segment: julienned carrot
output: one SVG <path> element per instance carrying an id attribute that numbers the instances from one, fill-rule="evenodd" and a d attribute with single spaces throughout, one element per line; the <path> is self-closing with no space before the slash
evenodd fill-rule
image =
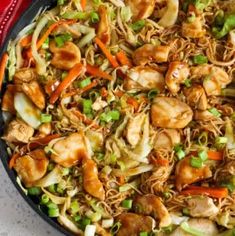
<path id="1" fill-rule="evenodd" d="M 112 76 L 108 74 L 107 73 L 102 71 L 97 67 L 93 66 L 89 64 L 87 64 L 86 68 L 86 72 L 91 75 L 96 77 L 100 77 L 111 81 L 112 80 Z"/>
<path id="2" fill-rule="evenodd" d="M 43 44 L 49 36 L 53 30 L 59 26 L 59 25 L 64 24 L 72 24 L 76 22 L 73 20 L 61 20 L 59 21 L 58 21 L 49 26 L 49 27 L 39 40 L 37 42 L 37 49 L 39 49 Z M 32 50 L 30 49 L 27 53 L 28 58 L 31 58 L 32 56 Z"/>
<path id="3" fill-rule="evenodd" d="M 73 111 L 74 115 L 75 115 L 85 123 L 83 124 L 89 125 L 93 125 L 91 126 L 97 129 L 101 127 L 92 120 L 88 118 L 83 114 L 79 111 L 77 110 L 75 110 Z"/>
<path id="4" fill-rule="evenodd" d="M 214 188 L 216 187 L 208 187 L 194 186 L 190 186 L 186 189 L 182 191 L 181 190 L 181 194 L 186 195 L 205 195 L 216 198 L 224 198 L 228 196 L 228 189 L 226 188 L 220 187 Z"/>
<path id="5" fill-rule="evenodd" d="M 122 64 L 120 65 L 124 65 L 122 66 L 127 65 L 128 67 L 132 67 L 132 63 L 131 62 L 124 52 L 123 51 L 119 51 L 116 55 L 117 60 Z"/>
<path id="6" fill-rule="evenodd" d="M 223 152 L 219 151 L 213 151 L 209 150 L 207 153 L 208 155 L 208 159 L 212 160 L 219 161 L 223 160 Z"/>
<path id="7" fill-rule="evenodd" d="M 86 0 L 81 0 L 81 6 L 83 10 L 85 10 L 86 4 Z"/>
<path id="8" fill-rule="evenodd" d="M 20 154 L 19 153 L 15 153 L 15 155 L 14 153 L 9 162 L 9 168 L 11 169 L 15 166 L 16 160 L 16 159 L 20 157 Z"/>
<path id="9" fill-rule="evenodd" d="M 24 38 L 20 40 L 20 44 L 22 47 L 26 47 L 31 43 L 32 39 L 32 34 L 25 36 Z"/>
<path id="10" fill-rule="evenodd" d="M 135 98 L 131 97 L 130 96 L 127 100 L 127 104 L 131 105 L 132 107 L 133 105 L 134 110 L 137 111 L 139 107 L 139 103 L 138 102 Z"/>
<path id="11" fill-rule="evenodd" d="M 57 138 L 62 137 L 58 134 L 53 134 L 42 138 L 39 138 L 31 142 L 27 145 L 23 146 L 20 150 L 20 154 L 23 155 L 29 150 L 32 150 L 41 146 L 45 146 L 46 145 L 51 141 Z"/>
<path id="12" fill-rule="evenodd" d="M 54 92 L 52 94 L 50 98 L 50 103 L 53 104 L 57 101 L 62 91 L 66 89 L 81 73 L 83 68 L 83 65 L 79 63 L 80 64 L 77 64 L 70 70 L 68 74 L 65 78 L 58 86 Z"/>
<path id="13" fill-rule="evenodd" d="M 90 84 L 81 89 L 81 93 L 82 93 L 86 92 L 95 87 L 99 84 L 98 83 L 96 80 L 93 80 Z"/>
<path id="14" fill-rule="evenodd" d="M 111 65 L 115 68 L 117 68 L 119 65 L 116 59 L 110 52 L 106 47 L 102 41 L 98 38 L 96 36 L 95 41 L 95 43 L 98 45 L 109 61 Z"/>
<path id="15" fill-rule="evenodd" d="M 5 72 L 7 65 L 8 59 L 9 57 L 7 53 L 5 52 L 2 57 L 0 63 L 0 92 L 1 90 L 4 78 Z"/>
<path id="16" fill-rule="evenodd" d="M 169 161 L 168 160 L 164 158 L 160 158 L 152 156 L 150 156 L 150 161 L 153 165 L 168 166 L 169 165 Z"/>

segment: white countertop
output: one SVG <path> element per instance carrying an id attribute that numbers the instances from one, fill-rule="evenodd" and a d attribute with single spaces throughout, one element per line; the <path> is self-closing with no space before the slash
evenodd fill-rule
<path id="1" fill-rule="evenodd" d="M 22 197 L 17 191 L 8 176 L 0 160 L 0 236 L 62 236 L 62 234 L 45 222 L 38 216 L 24 200 Z"/>

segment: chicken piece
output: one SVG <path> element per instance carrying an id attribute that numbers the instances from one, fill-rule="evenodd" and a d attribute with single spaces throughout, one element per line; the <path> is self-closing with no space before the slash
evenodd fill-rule
<path id="1" fill-rule="evenodd" d="M 40 125 L 38 129 L 40 133 L 40 136 L 46 136 L 50 134 L 52 130 L 52 128 L 51 123 L 44 123 Z"/>
<path id="2" fill-rule="evenodd" d="M 180 143 L 181 141 L 181 139 L 179 131 L 175 129 L 165 129 L 163 130 L 157 134 L 156 139 L 155 137 L 154 148 L 155 150 L 162 149 L 164 149 L 171 150 L 175 145 Z"/>
<path id="3" fill-rule="evenodd" d="M 64 167 L 71 167 L 78 164 L 83 158 L 87 158 L 89 156 L 85 135 L 81 132 L 77 133 L 74 133 L 63 139 L 56 142 L 53 147 L 54 153 L 51 155 L 51 159 Z"/>
<path id="4" fill-rule="evenodd" d="M 97 36 L 103 43 L 107 45 L 110 44 L 111 37 L 111 33 L 110 24 L 108 16 L 107 7 L 104 5 L 100 5 L 98 9 L 99 17 L 100 15 L 100 20 L 98 26 Z"/>
<path id="5" fill-rule="evenodd" d="M 209 167 L 205 165 L 204 166 L 200 168 L 196 168 L 192 167 L 190 163 L 191 157 L 192 156 L 188 156 L 181 160 L 177 163 L 175 172 L 176 186 L 177 190 L 180 191 L 188 185 L 211 177 L 212 175 L 212 173 Z"/>
<path id="6" fill-rule="evenodd" d="M 190 227 L 197 230 L 197 231 L 201 232 L 202 235 L 209 236 L 217 236 L 219 232 L 218 231 L 216 224 L 212 221 L 207 219 L 199 218 L 197 219 L 189 219 L 187 223 L 188 223 L 189 227 Z M 188 233 L 185 231 L 179 226 L 169 236 L 192 236 L 192 234 Z"/>
<path id="7" fill-rule="evenodd" d="M 18 84 L 27 83 L 33 80 L 37 80 L 37 76 L 38 77 L 35 69 L 29 68 L 23 68 L 18 70 L 17 70 L 15 74 L 13 79 L 15 84 Z"/>
<path id="8" fill-rule="evenodd" d="M 129 119 L 126 128 L 126 137 L 128 142 L 134 147 L 137 145 L 141 137 L 142 125 L 145 119 L 145 115 L 143 114 L 139 114 L 134 117 Z"/>
<path id="9" fill-rule="evenodd" d="M 197 121 L 209 121 L 218 119 L 217 117 L 207 110 L 203 111 L 197 110 L 195 111 L 194 112 L 194 119 Z"/>
<path id="10" fill-rule="evenodd" d="M 90 194 L 92 196 L 97 198 L 101 200 L 104 200 L 105 198 L 105 191 L 102 182 L 99 180 L 98 175 L 98 171 L 96 163 L 91 159 L 86 158 L 84 159 L 83 160 L 82 168 L 83 170 L 83 186 L 86 192 Z"/>
<path id="11" fill-rule="evenodd" d="M 180 84 L 183 84 L 188 77 L 189 77 L 190 71 L 188 66 L 187 63 L 176 61 L 170 63 L 168 70 L 165 77 L 165 81 L 167 86 L 171 93 L 176 94 L 180 89 Z"/>
<path id="12" fill-rule="evenodd" d="M 201 197 L 199 197 L 195 196 L 197 197 L 192 197 L 186 200 L 187 204 L 188 204 L 188 208 L 190 216 L 195 217 L 212 217 L 216 216 L 219 212 L 219 208 L 214 205 L 213 199 L 210 198 L 205 196 Z"/>
<path id="13" fill-rule="evenodd" d="M 207 30 L 203 29 L 203 25 L 200 17 L 196 17 L 193 22 L 183 22 L 182 25 L 182 34 L 184 37 L 195 38 L 200 38 L 204 36 Z"/>
<path id="14" fill-rule="evenodd" d="M 194 77 L 199 78 L 203 78 L 203 86 L 208 96 L 216 96 L 221 95 L 221 91 L 223 87 L 224 89 L 230 82 L 231 84 L 232 79 L 224 70 L 219 67 L 213 66 L 214 65 L 203 64 L 205 65 L 201 65 L 191 68 L 191 72 Z"/>
<path id="15" fill-rule="evenodd" d="M 28 143 L 30 139 L 33 135 L 34 133 L 34 129 L 23 121 L 19 119 L 15 119 L 8 124 L 6 132 L 3 138 L 7 141 L 11 143 L 18 143 L 16 142 Z"/>
<path id="16" fill-rule="evenodd" d="M 71 34 L 72 37 L 78 39 L 76 38 L 80 38 L 81 34 L 80 29 L 79 31 L 80 25 L 80 23 L 76 23 L 72 24 L 69 25 L 67 24 L 62 24 L 57 27 L 56 28 L 53 32 L 53 36 L 54 35 L 69 34 L 67 33 Z"/>
<path id="17" fill-rule="evenodd" d="M 159 63 L 167 62 L 169 53 L 170 51 L 170 46 L 165 46 L 159 45 L 161 46 L 157 46 L 150 44 L 145 44 L 137 49 L 133 54 L 133 60 L 136 66 L 137 65 L 142 65 L 142 66 L 150 62 L 154 62 Z"/>
<path id="18" fill-rule="evenodd" d="M 131 11 L 133 15 L 133 20 L 136 21 L 141 19 L 145 19 L 147 18 L 153 13 L 155 5 L 155 0 L 125 0 L 125 4 L 130 7 Z"/>
<path id="19" fill-rule="evenodd" d="M 202 86 L 198 85 L 195 85 L 189 88 L 184 90 L 184 95 L 186 96 L 187 102 L 190 106 L 196 109 L 202 110 L 206 110 L 208 105 L 207 99 L 205 91 Z"/>
<path id="20" fill-rule="evenodd" d="M 14 97 L 16 90 L 16 86 L 11 84 L 9 84 L 8 83 L 7 88 L 3 96 L 2 103 L 2 111 L 6 111 L 12 113 L 10 114 L 15 114 L 16 112 L 14 105 Z"/>
<path id="21" fill-rule="evenodd" d="M 21 179 L 27 188 L 28 187 L 33 186 L 34 183 L 40 179 L 45 175 L 47 171 L 47 167 L 49 163 L 49 161 L 45 154 L 44 150 L 40 149 L 38 149 L 31 152 L 24 156 L 17 158 L 14 167 L 18 175 Z"/>
<path id="22" fill-rule="evenodd" d="M 148 194 L 146 195 L 137 195 L 134 200 L 134 208 L 136 213 L 146 215 L 152 215 L 155 219 L 160 221 L 159 226 L 160 228 L 169 226 L 171 223 L 171 218 L 168 212 L 168 211 L 164 205 L 161 201 L 159 197 L 158 197 L 153 194 Z"/>
<path id="23" fill-rule="evenodd" d="M 75 44 L 71 42 L 67 42 L 61 47 L 57 47 L 55 42 L 53 40 L 50 44 L 50 50 L 53 54 L 53 59 L 52 57 L 51 63 L 52 65 L 59 69 L 65 70 L 69 70 L 74 67 L 77 63 L 79 63 L 81 59 L 81 55 L 80 50 Z"/>
<path id="24" fill-rule="evenodd" d="M 193 115 L 193 113 L 190 107 L 185 103 L 175 98 L 163 97 L 156 97 L 153 102 L 151 109 L 151 118 L 153 126 L 157 127 L 166 128 L 173 128 L 171 129 L 178 128 L 185 128 L 192 119 Z"/>
<path id="25" fill-rule="evenodd" d="M 23 91 L 37 107 L 42 110 L 44 109 L 46 104 L 45 97 L 44 93 L 42 89 L 37 81 L 34 80 L 27 83 L 23 83 L 22 85 L 22 89 Z"/>
<path id="26" fill-rule="evenodd" d="M 160 20 L 157 22 L 160 26 L 164 27 L 168 27 L 174 25 L 176 22 L 178 17 L 179 5 L 179 0 L 167 0 L 167 5 L 165 10 L 164 11 L 163 15 L 162 15 Z M 158 3 L 160 1 L 157 1 L 157 5 Z"/>
<path id="27" fill-rule="evenodd" d="M 139 91 L 137 90 L 145 91 L 153 89 L 157 89 L 161 92 L 164 88 L 165 83 L 163 74 L 149 67 L 139 66 L 133 68 L 128 71 L 128 78 L 125 79 L 124 84 L 124 88 L 128 91 L 135 90 Z"/>
<path id="28" fill-rule="evenodd" d="M 147 216 L 140 215 L 132 213 L 121 213 L 117 218 L 117 222 L 118 220 L 121 224 L 121 226 L 117 234 L 117 236 L 137 236 L 141 233 L 139 232 L 151 232 L 155 225 L 155 223 L 153 219 L 151 217 Z"/>

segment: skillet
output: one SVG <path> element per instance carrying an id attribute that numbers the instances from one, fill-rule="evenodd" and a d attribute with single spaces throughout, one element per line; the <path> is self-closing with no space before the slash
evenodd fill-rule
<path id="1" fill-rule="evenodd" d="M 0 139 L 0 158 L 6 171 L 12 182 L 20 194 L 24 199 L 36 213 L 53 227 L 58 230 L 64 234 L 68 236 L 72 235 L 72 234 L 54 220 L 53 219 L 48 217 L 43 211 L 39 209 L 38 204 L 26 195 L 18 184 L 16 180 L 16 175 L 14 171 L 9 169 L 8 164 L 9 157 L 8 156 L 7 151 L 7 147 L 4 141 Z M 34 0 L 30 6 L 24 13 L 17 22 L 11 30 L 6 39 L 3 45 L 0 49 L 0 59 L 5 51 L 6 51 L 8 43 L 11 39 L 15 39 L 19 32 L 32 21 L 37 14 L 40 8 L 45 9 L 50 8 L 56 5 L 57 0 Z M 3 135 L 4 125 L 2 114 L 2 112 L 0 109 L 0 136 L 2 136 Z M 3 84 L 3 91 L 5 86 Z M 2 94 L 1 93 L 0 96 L 2 96 L 3 92 Z"/>

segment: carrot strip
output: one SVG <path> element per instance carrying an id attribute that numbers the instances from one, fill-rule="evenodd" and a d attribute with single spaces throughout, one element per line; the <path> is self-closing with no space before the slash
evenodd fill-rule
<path id="1" fill-rule="evenodd" d="M 39 138 L 31 142 L 27 145 L 24 145 L 20 150 L 21 155 L 24 155 L 28 150 L 32 150 L 38 148 L 38 147 L 47 145 L 48 143 L 54 139 L 61 137 L 59 134 L 53 134 L 42 138 Z"/>
<path id="2" fill-rule="evenodd" d="M 96 77 L 100 77 L 111 81 L 112 80 L 112 76 L 108 74 L 107 73 L 102 71 L 97 67 L 93 66 L 89 64 L 87 64 L 86 68 L 86 72 L 91 75 Z"/>
<path id="3" fill-rule="evenodd" d="M 9 168 L 12 169 L 13 169 L 14 165 L 15 167 L 16 159 L 20 157 L 20 153 L 17 153 L 13 154 L 13 155 L 10 160 L 9 163 Z"/>
<path id="4" fill-rule="evenodd" d="M 43 44 L 49 36 L 53 30 L 59 26 L 59 25 L 64 24 L 72 24 L 76 22 L 75 20 L 61 20 L 59 21 L 58 21 L 49 26 L 49 27 L 43 35 L 37 42 L 37 49 L 39 49 Z M 28 58 L 32 58 L 32 49 L 30 48 L 27 53 L 26 52 Z"/>
<path id="5" fill-rule="evenodd" d="M 120 98 L 124 95 L 124 92 L 120 90 L 117 90 L 114 92 L 115 96 L 116 96 Z"/>
<path id="6" fill-rule="evenodd" d="M 190 186 L 186 189 L 182 191 L 181 190 L 181 194 L 186 195 L 205 195 L 216 198 L 224 198 L 228 196 L 228 190 L 229 189 L 220 187 L 216 188 L 207 187 L 195 186 Z"/>
<path id="7" fill-rule="evenodd" d="M 125 51 L 119 51 L 116 55 L 117 60 L 122 64 L 120 65 L 124 65 L 122 66 L 127 65 L 128 67 L 132 67 L 132 63 L 131 62 L 124 52 Z"/>
<path id="8" fill-rule="evenodd" d="M 7 65 L 8 59 L 9 57 L 7 53 L 5 52 L 2 57 L 0 63 L 0 92 L 1 90 L 4 78 L 5 72 Z"/>
<path id="9" fill-rule="evenodd" d="M 26 47 L 31 43 L 32 39 L 32 34 L 25 36 L 22 40 L 21 38 L 20 44 L 22 47 Z"/>
<path id="10" fill-rule="evenodd" d="M 106 88 L 104 87 L 102 87 L 101 90 L 101 95 L 104 99 L 105 98 L 108 96 L 108 92 Z"/>
<path id="11" fill-rule="evenodd" d="M 90 84 L 81 89 L 81 93 L 82 93 L 86 92 L 95 87 L 99 84 L 98 83 L 96 80 L 93 80 Z"/>
<path id="12" fill-rule="evenodd" d="M 219 161 L 223 160 L 223 152 L 215 151 L 211 151 L 210 149 L 207 153 L 208 155 L 208 159 L 212 160 Z"/>
<path id="13" fill-rule="evenodd" d="M 69 71 L 68 75 L 65 78 L 58 86 L 54 92 L 52 94 L 50 98 L 50 104 L 54 104 L 58 99 L 62 91 L 66 89 L 81 73 L 83 68 L 83 65 L 81 64 L 77 64 Z"/>
<path id="14" fill-rule="evenodd" d="M 84 121 L 84 124 L 88 125 L 92 125 L 93 127 L 97 129 L 101 127 L 92 120 L 88 118 L 83 114 L 79 111 L 78 110 L 74 110 L 73 112 L 76 116 L 82 120 L 83 123 Z"/>
<path id="15" fill-rule="evenodd" d="M 109 61 L 111 65 L 115 68 L 117 68 L 119 65 L 117 61 L 116 60 L 116 59 L 109 51 L 100 39 L 96 37 L 95 40 L 95 42 L 100 48 Z"/>
<path id="16" fill-rule="evenodd" d="M 135 98 L 131 97 L 130 96 L 127 100 L 127 104 L 131 105 L 132 107 L 133 105 L 134 110 L 137 111 L 139 107 L 139 103 L 138 102 Z"/>
<path id="17" fill-rule="evenodd" d="M 86 4 L 87 3 L 86 0 L 81 0 L 81 6 L 83 10 L 85 10 Z"/>

